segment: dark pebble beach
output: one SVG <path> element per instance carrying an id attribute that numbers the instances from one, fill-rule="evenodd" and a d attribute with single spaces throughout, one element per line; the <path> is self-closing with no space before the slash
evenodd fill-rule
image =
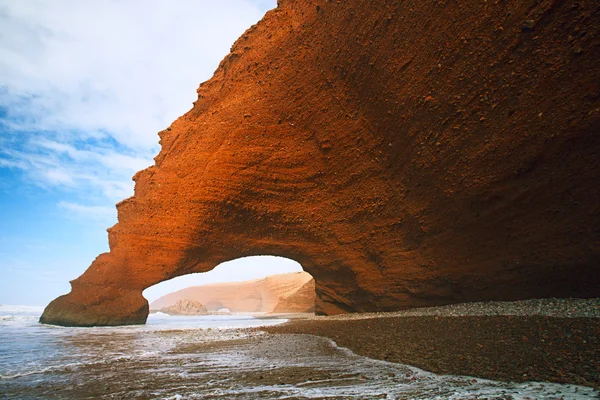
<path id="1" fill-rule="evenodd" d="M 362 356 L 410 365 L 435 373 L 471 376 L 496 380 L 520 382 L 529 381 L 542 381 L 574 384 L 600 388 L 600 324 L 598 300 L 564 300 L 551 299 L 522 302 L 490 303 L 478 303 L 392 313 L 365 314 L 292 320 L 286 324 L 264 328 L 268 332 L 310 334 L 326 337 Z"/>

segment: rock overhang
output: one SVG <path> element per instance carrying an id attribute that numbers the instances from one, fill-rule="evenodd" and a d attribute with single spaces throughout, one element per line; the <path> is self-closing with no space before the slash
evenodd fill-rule
<path id="1" fill-rule="evenodd" d="M 157 282 L 188 273 L 208 271 L 224 261 L 251 255 L 279 255 L 297 260 L 316 280 L 317 312 L 327 314 L 358 311 L 384 311 L 473 300 L 503 300 L 555 296 L 589 297 L 599 295 L 600 187 L 599 35 L 598 5 L 590 1 L 578 5 L 535 3 L 459 4 L 428 1 L 412 6 L 400 1 L 378 3 L 350 0 L 343 2 L 284 2 L 238 40 L 211 79 L 200 86 L 195 107 L 160 134 L 162 148 L 153 166 L 135 175 L 135 196 L 118 204 L 118 224 L 109 230 L 110 253 L 102 254 L 72 286 L 72 292 L 51 302 L 40 320 L 61 325 L 113 325 L 145 322 L 149 307 L 140 292 Z M 533 28 L 523 31 L 522 21 L 534 20 Z"/>

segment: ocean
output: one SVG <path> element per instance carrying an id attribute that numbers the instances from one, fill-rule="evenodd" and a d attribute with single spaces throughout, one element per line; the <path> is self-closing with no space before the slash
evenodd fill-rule
<path id="1" fill-rule="evenodd" d="M 38 323 L 42 307 L 10 306 L 2 305 L 0 309 L 0 398 L 15 399 L 336 399 L 598 399 L 600 393 L 588 387 L 547 383 L 506 383 L 470 377 L 432 374 L 413 367 L 361 357 L 325 338 L 308 335 L 276 335 L 263 333 L 258 327 L 286 322 L 278 319 L 258 319 L 248 316 L 231 315 L 179 317 L 159 313 L 150 315 L 146 326 L 70 328 L 43 325 Z"/>

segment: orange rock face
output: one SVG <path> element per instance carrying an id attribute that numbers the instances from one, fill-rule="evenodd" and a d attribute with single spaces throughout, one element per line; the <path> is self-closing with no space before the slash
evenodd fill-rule
<path id="1" fill-rule="evenodd" d="M 182 300 L 190 300 L 201 303 L 211 312 L 226 308 L 233 312 L 311 312 L 314 308 L 315 298 L 314 281 L 308 273 L 304 272 L 280 274 L 260 279 L 242 282 L 223 283 L 211 284 L 186 288 L 161 297 L 150 304 L 150 308 L 154 310 L 160 310 L 173 305 Z"/>
<path id="2" fill-rule="evenodd" d="M 222 262 L 251 255 L 275 255 L 296 259 L 316 280 L 317 312 L 327 314 L 361 311 L 391 310 L 475 300 L 504 300 L 552 296 L 599 296 L 600 236 L 600 4 L 596 0 L 464 2 L 440 1 L 295 1 L 284 1 L 237 41 L 212 78 L 200 86 L 195 107 L 160 134 L 162 149 L 153 166 L 135 175 L 135 195 L 117 205 L 119 222 L 109 230 L 110 253 L 100 255 L 83 275 L 72 282 L 72 292 L 51 302 L 40 321 L 64 325 L 104 325 L 144 323 L 149 309 L 141 291 L 158 282 L 188 273 L 208 271 Z"/>

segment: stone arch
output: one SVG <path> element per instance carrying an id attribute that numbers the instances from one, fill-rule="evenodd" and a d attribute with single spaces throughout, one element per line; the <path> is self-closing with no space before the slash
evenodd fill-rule
<path id="1" fill-rule="evenodd" d="M 504 2 L 446 7 L 430 1 L 408 10 L 404 1 L 374 2 L 347 0 L 342 7 L 335 2 L 325 2 L 318 13 L 309 1 L 284 2 L 238 40 L 211 80 L 198 87 L 198 99 L 191 110 L 159 134 L 161 150 L 153 166 L 135 175 L 135 196 L 118 204 L 118 224 L 109 230 L 110 252 L 99 256 L 82 276 L 72 282 L 72 292 L 49 303 L 40 321 L 65 325 L 106 325 L 144 323 L 149 308 L 141 290 L 157 282 L 183 274 L 206 271 L 231 258 L 271 253 L 298 260 L 316 281 L 317 312 L 328 314 L 356 311 L 385 311 L 466 301 L 507 300 L 542 297 L 599 297 L 599 270 L 600 120 L 597 108 L 600 54 L 594 50 L 600 27 L 585 15 L 595 15 L 598 6 L 592 1 L 574 9 L 560 2 L 550 10 L 544 2 Z M 578 54 L 564 44 L 576 19 L 587 37 L 578 42 Z M 547 16 L 534 33 L 522 31 L 521 22 L 537 15 Z"/>
<path id="2" fill-rule="evenodd" d="M 288 246 L 275 245 L 261 246 L 261 250 L 252 251 L 248 246 L 243 251 L 239 251 L 241 245 L 232 246 L 231 251 L 226 254 L 220 252 L 215 255 L 208 255 L 202 247 L 179 252 L 173 252 L 173 245 L 166 253 L 160 242 L 152 241 L 143 252 L 147 258 L 134 260 L 126 253 L 121 255 L 117 243 L 110 253 L 101 254 L 81 277 L 71 282 L 72 288 L 71 293 L 58 298 L 48 305 L 40 322 L 71 326 L 124 325 L 145 323 L 149 310 L 147 301 L 142 294 L 145 289 L 164 280 L 193 273 L 207 272 L 219 265 L 240 258 L 272 254 L 277 256 L 299 261 L 304 270 L 314 278 L 316 298 L 315 309 L 317 314 L 332 314 L 352 310 L 343 306 L 336 305 L 337 296 L 327 294 L 319 284 L 319 278 L 312 274 L 319 271 L 314 261 Z M 168 257 L 174 257 L 173 253 L 179 256 L 176 264 L 163 262 Z M 118 224 L 109 231 L 113 236 L 118 228 Z M 203 258 L 194 259 L 202 254 Z M 148 263 L 154 268 L 147 268 Z"/>

